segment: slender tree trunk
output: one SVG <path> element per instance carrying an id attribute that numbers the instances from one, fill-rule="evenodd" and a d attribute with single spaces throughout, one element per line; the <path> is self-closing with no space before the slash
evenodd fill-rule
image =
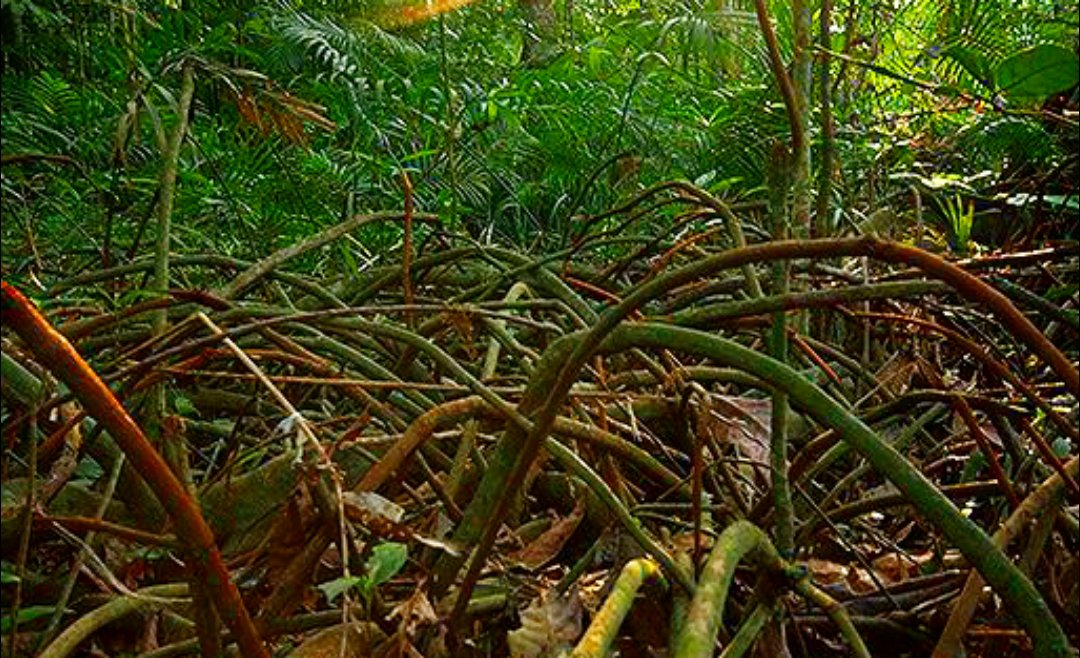
<path id="1" fill-rule="evenodd" d="M 830 206 L 832 190 L 832 177 L 835 155 L 835 130 L 832 113 L 830 64 L 832 7 L 832 0 L 822 0 L 820 11 L 820 25 L 819 44 L 821 48 L 818 73 L 820 104 L 821 135 L 822 139 L 815 217 L 812 234 L 813 237 L 830 237 L 832 230 L 830 215 Z"/>
<path id="2" fill-rule="evenodd" d="M 812 63 L 811 42 L 812 12 L 805 0 L 793 0 L 792 6 L 795 46 L 793 64 L 793 82 L 796 120 L 800 123 L 798 132 L 804 137 L 798 143 L 792 142 L 793 169 L 792 174 L 792 238 L 808 238 L 811 233 L 811 163 L 809 137 L 811 88 L 812 84 Z"/>
<path id="3" fill-rule="evenodd" d="M 774 543 L 781 555 L 787 559 L 792 557 L 794 550 L 794 514 L 788 477 L 788 418 L 790 410 L 788 396 L 781 392 L 774 392 L 772 398 L 771 446 L 770 469 L 775 522 Z M 773 240 L 790 239 L 786 199 L 788 195 L 793 161 L 787 148 L 782 142 L 776 142 L 773 147 L 767 174 L 769 193 L 769 213 L 771 217 Z M 769 338 L 769 352 L 776 360 L 786 363 L 789 357 L 786 310 L 779 310 L 773 314 L 772 328 Z M 783 295 L 790 291 L 790 261 L 778 261 L 773 264 L 773 294 Z"/>
<path id="4" fill-rule="evenodd" d="M 795 37 L 795 52 L 791 75 L 784 66 L 765 0 L 756 0 L 755 9 L 761 31 L 768 47 L 770 66 L 784 101 L 791 132 L 790 160 L 779 144 L 770 163 L 770 203 L 774 226 L 773 237 L 780 237 L 786 231 L 788 236 L 799 239 L 809 239 L 811 224 L 811 197 L 809 131 L 809 101 L 811 80 L 810 48 L 811 12 L 804 0 L 793 0 L 792 8 Z M 780 394 L 773 397 L 773 420 L 771 430 L 770 461 L 776 522 L 775 534 L 779 550 L 790 555 L 793 550 L 793 516 L 790 491 L 787 478 L 787 422 L 790 408 L 787 396 Z M 755 655 L 773 658 L 789 657 L 781 611 L 764 626 L 755 648 Z M 787 319 L 782 312 L 774 315 L 774 323 L 769 350 L 781 361 L 787 354 Z M 799 286 L 791 286 L 790 270 L 781 267 L 774 269 L 774 286 L 785 291 Z M 790 216 L 784 209 L 786 193 L 785 179 L 790 181 L 792 193 Z M 796 330 L 805 332 L 806 317 L 803 313 L 793 319 Z"/>
<path id="5" fill-rule="evenodd" d="M 774 518 L 774 544 L 784 559 L 791 559 L 794 553 L 794 512 L 788 475 L 789 463 L 788 456 L 790 405 L 788 394 L 776 390 L 772 395 L 772 409 L 770 433 L 770 471 Z M 766 175 L 769 189 L 769 210 L 773 240 L 785 240 L 791 237 L 791 218 L 787 204 L 793 171 L 797 164 L 785 144 L 777 142 L 773 147 Z M 756 655 L 771 658 L 784 658 L 789 655 L 783 623 L 784 609 L 781 605 L 765 624 L 755 646 Z M 774 313 L 768 341 L 769 353 L 778 361 L 786 363 L 789 355 L 786 312 L 781 310 Z M 790 261 L 778 261 L 773 264 L 773 294 L 786 294 L 790 289 L 791 278 Z"/>
<path id="6" fill-rule="evenodd" d="M 189 61 L 183 65 L 176 124 L 163 153 L 163 166 L 159 187 L 159 198 L 157 208 L 157 230 L 154 267 L 151 289 L 165 296 L 169 287 L 171 216 L 174 203 L 180 153 L 188 127 L 190 111 L 194 93 L 194 64 Z M 157 439 L 159 449 L 172 470 L 188 489 L 194 500 L 194 491 L 191 481 L 188 452 L 178 429 L 174 427 L 172 432 L 164 430 L 168 411 L 164 385 L 158 383 L 150 393 L 152 397 L 151 414 L 147 424 L 148 433 Z M 203 658 L 215 658 L 221 654 L 220 623 L 211 595 L 199 572 L 193 569 L 188 574 L 189 588 L 195 602 L 197 635 L 200 641 L 200 652 Z M 168 323 L 167 309 L 162 309 L 153 315 L 153 334 L 160 335 L 166 331 Z"/>
<path id="7" fill-rule="evenodd" d="M 521 60 L 526 65 L 532 67 L 542 66 L 547 59 L 552 49 L 557 26 L 555 13 L 551 0 L 520 0 L 519 6 L 523 15 L 525 23 L 525 31 L 523 37 L 523 48 Z"/>
<path id="8" fill-rule="evenodd" d="M 177 111 L 178 115 L 176 125 L 163 156 L 163 166 L 159 187 L 160 194 L 157 209 L 157 237 L 155 247 L 155 262 L 151 290 L 165 294 L 169 287 L 169 260 L 171 221 L 180 151 L 188 125 L 188 118 L 194 91 L 194 66 L 189 62 L 183 66 L 181 88 Z M 163 332 L 167 324 L 167 310 L 163 309 L 154 315 L 153 326 L 155 335 Z"/>

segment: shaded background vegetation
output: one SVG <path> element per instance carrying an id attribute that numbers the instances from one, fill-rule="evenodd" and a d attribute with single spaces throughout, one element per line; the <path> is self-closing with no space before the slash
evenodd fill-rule
<path id="1" fill-rule="evenodd" d="M 540 248 L 561 244 L 575 214 L 598 212 L 653 182 L 683 178 L 731 199 L 761 198 L 768 141 L 786 134 L 785 118 L 750 5 L 730 2 L 579 2 L 544 6 L 554 19 L 538 54 L 523 62 L 524 38 L 531 32 L 520 2 L 481 2 L 404 26 L 392 25 L 399 12 L 392 3 L 196 4 L 179 9 L 162 3 L 4 3 L 3 153 L 60 153 L 73 159 L 70 167 L 3 168 L 4 268 L 24 275 L 39 268 L 80 267 L 65 258 L 78 251 L 113 259 L 136 250 L 154 200 L 159 166 L 154 131 L 169 123 L 181 59 L 193 57 L 200 61 L 189 148 L 184 149 L 176 205 L 177 249 L 252 257 L 296 240 L 352 212 L 401 206 L 400 170 L 411 172 L 419 206 L 481 238 Z M 1051 42 L 1076 50 L 1076 8 L 1069 3 L 956 1 L 838 6 L 832 31 L 832 49 L 851 58 L 834 65 L 838 158 L 834 227 L 843 231 L 859 220 L 858 213 L 910 188 L 911 177 L 949 177 L 958 191 L 990 200 L 980 210 L 1003 209 L 1026 220 L 1066 215 L 1075 224 L 1075 199 L 1052 204 L 1003 200 L 1018 192 L 1057 195 L 1076 191 L 1076 125 L 1044 118 L 1037 103 L 999 96 L 990 81 L 972 75 L 1027 47 Z M 396 238 L 379 229 L 322 267 L 368 262 Z M 788 12 L 777 12 L 781 49 L 790 53 L 791 29 Z M 314 123 L 288 99 L 318 104 Z"/>

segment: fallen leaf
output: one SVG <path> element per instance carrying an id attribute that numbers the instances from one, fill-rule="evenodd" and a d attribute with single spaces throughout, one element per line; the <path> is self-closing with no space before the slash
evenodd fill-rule
<path id="1" fill-rule="evenodd" d="M 533 541 L 508 556 L 509 560 L 531 570 L 537 569 L 545 565 L 556 557 L 577 528 L 584 516 L 585 511 L 584 498 L 577 501 L 573 510 L 567 517 L 560 519 Z"/>
<path id="2" fill-rule="evenodd" d="M 507 640 L 511 658 L 553 658 L 561 654 L 582 632 L 582 607 L 580 598 L 576 589 L 572 589 L 568 594 L 559 596 L 550 591 L 534 600 L 521 614 L 521 627 L 508 633 Z"/>
<path id="3" fill-rule="evenodd" d="M 321 631 L 303 642 L 289 654 L 290 658 L 361 658 L 371 655 L 373 648 L 387 636 L 373 623 L 354 623 L 335 626 Z"/>

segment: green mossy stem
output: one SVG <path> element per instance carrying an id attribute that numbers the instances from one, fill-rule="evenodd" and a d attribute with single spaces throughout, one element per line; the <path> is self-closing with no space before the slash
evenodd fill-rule
<path id="1" fill-rule="evenodd" d="M 759 602 L 740 625 L 736 633 L 720 654 L 720 658 L 740 658 L 751 649 L 758 636 L 775 611 L 772 607 Z"/>
<path id="2" fill-rule="evenodd" d="M 843 605 L 838 602 L 822 590 L 813 585 L 809 577 L 803 577 L 795 581 L 793 588 L 796 592 L 819 607 L 835 624 L 856 658 L 872 658 L 869 650 Z"/>
<path id="3" fill-rule="evenodd" d="M 703 306 L 649 319 L 668 321 L 678 325 L 704 328 L 726 320 L 775 312 L 809 308 L 818 308 L 860 301 L 914 297 L 951 292 L 951 288 L 941 282 L 916 280 L 848 286 L 819 290 L 799 291 Z"/>
<path id="4" fill-rule="evenodd" d="M 1003 549 L 1035 519 L 1041 516 L 1054 514 L 1066 489 L 1066 477 L 1075 478 L 1080 470 L 1080 460 L 1074 456 L 1066 465 L 1063 473 L 1056 473 L 1043 482 L 1036 490 L 1027 496 L 993 535 L 992 541 Z M 983 591 L 983 579 L 977 573 L 970 573 L 960 595 L 956 598 L 950 616 L 935 648 L 932 658 L 955 658 L 963 655 L 962 639 L 978 606 Z"/>
<path id="5" fill-rule="evenodd" d="M 44 392 L 44 387 L 39 379 L 5 352 L 0 354 L 0 381 L 4 398 L 11 399 L 26 407 L 40 403 Z"/>
<path id="6" fill-rule="evenodd" d="M 308 252 L 322 247 L 369 223 L 403 219 L 404 214 L 400 211 L 384 211 L 366 215 L 356 215 L 300 242 L 281 249 L 254 264 L 236 277 L 219 291 L 220 296 L 227 299 L 233 299 L 257 282 L 289 261 Z M 429 214 L 417 213 L 412 216 L 415 221 L 437 222 L 437 216 Z"/>
<path id="7" fill-rule="evenodd" d="M 190 603 L 189 599 L 173 597 L 187 597 L 189 588 L 188 583 L 173 583 L 146 587 L 133 595 L 117 597 L 81 617 L 66 627 L 64 631 L 40 653 L 38 658 L 65 658 L 73 653 L 83 641 L 104 626 L 135 612 L 147 612 L 171 605 L 178 606 Z"/>
<path id="8" fill-rule="evenodd" d="M 500 416 L 499 412 L 479 397 L 473 396 L 448 402 L 432 409 L 412 423 L 404 435 L 366 474 L 356 487 L 356 491 L 374 491 L 390 480 L 391 476 L 402 469 L 412 453 L 438 429 L 473 419 L 479 416 Z M 672 558 L 653 537 L 649 535 L 598 474 L 573 451 L 549 437 L 545 444 L 547 449 L 565 468 L 586 483 L 601 502 L 609 508 L 639 545 L 667 570 L 688 593 L 694 589 L 690 571 L 678 567 Z M 678 477 L 644 451 L 612 434 L 591 426 L 561 417 L 555 424 L 555 432 L 599 445 L 624 459 L 628 459 L 660 479 L 670 486 L 679 484 Z"/>
<path id="9" fill-rule="evenodd" d="M 610 593 L 583 636 L 570 654 L 570 658 L 602 658 L 608 655 L 615 640 L 620 627 L 633 604 L 637 592 L 646 581 L 659 575 L 659 567 L 648 558 L 638 558 L 627 563 L 623 568 Z"/>
<path id="10" fill-rule="evenodd" d="M 748 556 L 782 570 L 782 560 L 764 531 L 748 521 L 737 521 L 725 529 L 717 539 L 701 572 L 697 587 L 686 614 L 686 620 L 672 647 L 672 658 L 707 658 L 712 657 L 729 589 L 739 563 Z"/>

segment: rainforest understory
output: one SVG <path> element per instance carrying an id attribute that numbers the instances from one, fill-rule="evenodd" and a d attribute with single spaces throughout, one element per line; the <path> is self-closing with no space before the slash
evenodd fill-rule
<path id="1" fill-rule="evenodd" d="M 703 7 L 650 8 L 544 2 L 382 6 L 344 21 L 345 9 L 249 9 L 247 32 L 213 29 L 224 8 L 3 5 L 21 40 L 63 23 L 83 30 L 68 40 L 4 50 L 2 429 L 2 638 L 4 656 L 124 656 L 471 657 L 1075 656 L 1079 640 L 1080 273 L 1076 35 L 1048 31 L 1035 47 L 996 22 L 1001 47 L 979 60 L 971 32 L 953 33 L 949 67 L 923 62 L 935 83 L 889 67 L 907 50 L 860 51 L 854 15 L 879 26 L 896 16 L 866 3 L 825 3 L 747 3 L 724 38 L 757 54 L 736 66 L 732 53 L 691 50 L 675 77 L 680 21 Z M 759 83 L 720 80 L 724 104 L 687 122 L 672 85 L 706 86 L 727 65 Z M 612 139 L 594 149 L 577 93 L 614 89 L 591 129 Z M 656 37 L 648 52 L 624 65 L 589 48 L 630 48 L 629 30 Z M 510 56 L 481 28 L 519 33 L 505 9 L 529 27 Z M 468 57 L 515 76 L 484 97 L 476 90 L 499 77 Z M 379 97 L 335 95 L 350 84 L 370 88 L 381 75 Z M 123 39 L 96 52 L 87 47 L 119 24 Z M 361 58 L 348 44 L 383 48 L 384 64 Z M 445 106 L 428 115 L 413 93 L 435 93 Z M 903 119 L 884 106 L 910 91 Z M 681 137 L 705 135 L 708 159 Z M 545 125 L 561 106 L 569 120 L 557 129 Z"/>

